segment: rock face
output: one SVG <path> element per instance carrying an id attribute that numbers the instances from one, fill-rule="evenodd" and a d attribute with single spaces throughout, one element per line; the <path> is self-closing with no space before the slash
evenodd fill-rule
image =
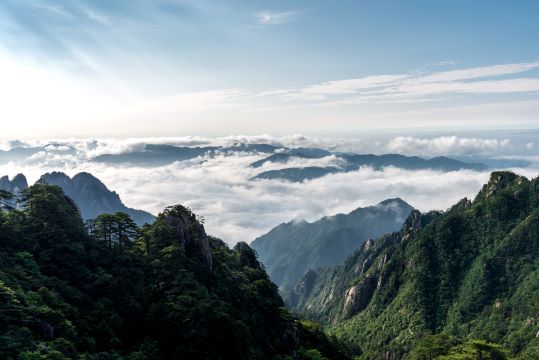
<path id="1" fill-rule="evenodd" d="M 209 243 L 208 237 L 202 224 L 196 220 L 196 216 L 180 204 L 167 210 L 165 217 L 165 221 L 175 229 L 178 243 L 185 251 L 187 255 L 199 257 L 203 262 L 208 270 L 212 271 L 212 255 Z"/>
<path id="2" fill-rule="evenodd" d="M 295 311 L 305 316 L 327 324 L 336 324 L 357 315 L 367 308 L 373 300 L 376 292 L 393 283 L 391 279 L 395 270 L 392 264 L 393 248 L 399 244 L 409 242 L 424 227 L 443 214 L 435 211 L 423 214 L 414 209 L 403 223 L 400 231 L 384 235 L 376 240 L 369 239 L 342 264 L 317 269 L 312 289 L 306 296 L 297 296 L 298 294 L 292 291 L 284 293 L 285 302 Z M 414 266 L 413 258 L 409 257 L 406 268 L 412 270 Z"/>
<path id="3" fill-rule="evenodd" d="M 292 301 L 296 302 L 300 299 L 308 297 L 313 289 L 317 276 L 316 272 L 310 269 L 307 269 L 303 276 L 294 288 L 291 295 L 294 299 Z"/>
<path id="4" fill-rule="evenodd" d="M 376 279 L 368 273 L 362 281 L 358 284 L 348 289 L 345 294 L 345 298 L 342 312 L 344 318 L 348 318 L 356 314 L 367 307 L 373 294 L 376 287 Z"/>

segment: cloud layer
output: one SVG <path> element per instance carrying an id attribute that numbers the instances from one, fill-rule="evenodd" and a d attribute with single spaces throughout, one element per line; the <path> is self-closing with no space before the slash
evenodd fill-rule
<path id="1" fill-rule="evenodd" d="M 0 165 L 0 175 L 7 174 L 13 176 L 19 172 L 25 173 L 34 182 L 42 173 L 50 171 L 63 171 L 71 175 L 81 171 L 91 172 L 105 183 L 109 188 L 118 192 L 126 205 L 157 213 L 167 206 L 178 203 L 191 207 L 195 212 L 205 217 L 208 232 L 222 238 L 230 244 L 240 241 L 250 241 L 280 223 L 296 219 L 315 220 L 322 216 L 351 211 L 357 207 L 371 205 L 388 198 L 401 197 L 420 210 L 445 209 L 463 197 L 473 197 L 489 176 L 489 172 L 459 171 L 445 173 L 434 171 L 409 171 L 393 168 L 376 171 L 370 168 L 363 168 L 355 172 L 335 174 L 302 183 L 291 183 L 275 180 L 248 181 L 259 172 L 284 166 L 339 165 L 333 156 L 315 160 L 294 159 L 291 164 L 268 164 L 258 169 L 249 168 L 249 164 L 262 158 L 264 154 L 246 153 L 227 153 L 212 157 L 204 157 L 152 168 L 123 165 L 115 166 L 91 162 L 92 157 L 106 153 L 120 153 L 141 150 L 146 143 L 158 143 L 188 146 L 209 145 L 232 145 L 240 143 L 267 143 L 284 146 L 314 146 L 334 150 L 370 151 L 377 148 L 379 153 L 393 151 L 425 156 L 444 154 L 507 154 L 514 150 L 509 139 L 445 136 L 425 138 L 407 136 L 391 138 L 378 145 L 379 140 L 314 138 L 297 135 L 278 137 L 261 135 L 257 136 L 232 136 L 220 138 L 184 137 L 179 138 L 113 139 L 78 139 L 55 141 L 41 141 L 25 146 L 51 144 L 24 160 Z M 530 159 L 537 163 L 532 147 L 525 140 L 521 146 L 527 149 Z M 539 172 L 533 168 L 516 170 L 533 177 Z M 2 144 L 4 149 L 22 145 L 19 141 Z"/>

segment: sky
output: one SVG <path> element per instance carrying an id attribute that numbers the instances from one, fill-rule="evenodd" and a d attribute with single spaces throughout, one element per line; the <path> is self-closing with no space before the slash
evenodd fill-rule
<path id="1" fill-rule="evenodd" d="M 380 1 L 283 1 L 134 0 L 126 1 L 92 0 L 2 0 L 0 4 L 0 86 L 2 139 L 106 136 L 113 137 L 255 134 L 354 134 L 368 131 L 411 130 L 533 129 L 539 127 L 539 48 L 536 43 L 539 33 L 539 1 L 480 1 L 442 0 Z"/>

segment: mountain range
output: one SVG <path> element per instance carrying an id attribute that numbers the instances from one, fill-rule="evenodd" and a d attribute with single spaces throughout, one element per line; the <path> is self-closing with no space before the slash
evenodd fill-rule
<path id="1" fill-rule="evenodd" d="M 255 179 L 282 179 L 294 182 L 300 182 L 321 177 L 328 174 L 339 173 L 344 173 L 357 170 L 362 167 L 368 166 L 378 170 L 388 166 L 409 170 L 426 170 L 453 171 L 466 169 L 470 170 L 481 171 L 485 170 L 489 167 L 481 163 L 469 163 L 442 156 L 429 159 L 425 159 L 415 156 L 406 156 L 398 154 L 390 154 L 378 155 L 368 154 L 364 155 L 349 153 L 332 153 L 315 149 L 305 149 L 310 151 L 293 149 L 288 151 L 271 155 L 261 160 L 252 163 L 250 167 L 257 168 L 269 163 L 280 163 L 284 164 L 295 159 L 319 159 L 328 156 L 334 156 L 336 165 L 324 166 L 287 167 L 287 168 L 263 171 L 252 178 Z"/>
<path id="2" fill-rule="evenodd" d="M 122 212 L 127 213 L 137 224 L 152 223 L 155 218 L 152 214 L 144 211 L 126 207 L 121 200 L 117 193 L 108 189 L 101 181 L 91 174 L 84 172 L 76 174 L 72 179 L 64 173 L 60 172 L 52 172 L 43 175 L 39 178 L 49 184 L 59 186 L 69 197 L 73 199 L 79 208 L 82 217 L 86 220 L 96 218 L 99 214 Z M 26 178 L 23 174 L 18 174 L 11 180 L 6 176 L 0 178 L 0 189 L 6 190 L 15 194 L 27 188 L 28 184 Z"/>
<path id="3" fill-rule="evenodd" d="M 274 230 L 276 237 L 262 242 L 282 246 L 297 233 L 309 252 L 324 255 L 361 236 L 348 236 L 358 224 L 376 227 L 378 217 L 391 225 L 402 223 L 398 230 L 361 242 L 341 264 L 309 267 L 294 287 L 282 291 L 285 303 L 251 247 L 243 242 L 230 249 L 223 241 L 208 235 L 198 217 L 180 204 L 165 209 L 152 224 L 139 228 L 126 216 L 96 219 L 90 232 L 84 225 L 79 208 L 61 188 L 47 182 L 54 181 L 80 189 L 75 183 L 93 184 L 90 174 L 80 174 L 80 181 L 58 173 L 47 174 L 24 194 L 25 200 L 17 210 L 0 208 L 0 358 L 4 359 L 210 359 L 349 360 L 354 357 L 365 360 L 477 360 L 538 360 L 539 354 L 539 178 L 530 180 L 510 172 L 494 172 L 473 200 L 463 199 L 446 211 L 419 212 L 400 199 L 390 199 L 370 207 L 308 223 L 304 222 L 282 224 Z M 22 174 L 12 180 L 1 178 L 2 185 L 16 192 L 26 183 Z M 333 239 L 322 252 L 317 246 L 309 247 L 309 240 L 323 233 L 316 242 Z M 283 247 L 279 253 L 298 251 L 293 247 Z M 88 191 L 86 197 L 98 196 L 100 192 Z"/>
<path id="4" fill-rule="evenodd" d="M 183 161 L 192 159 L 205 155 L 212 156 L 236 152 L 272 153 L 279 148 L 268 144 L 247 144 L 239 143 L 228 146 L 210 146 L 198 147 L 178 146 L 162 144 L 146 144 L 143 150 L 128 152 L 117 154 L 105 154 L 94 157 L 92 161 L 114 164 L 119 164 L 124 163 L 142 166 L 157 166 L 169 164 L 178 161 Z"/>
<path id="5" fill-rule="evenodd" d="M 316 269 L 320 267 L 338 264 L 345 260 L 350 254 L 370 238 L 376 238 L 385 233 L 399 229 L 413 208 L 403 200 L 397 198 L 383 201 L 376 205 L 357 209 L 347 214 L 340 214 L 333 216 L 328 216 L 311 223 L 304 221 L 293 221 L 281 224 L 254 240 L 250 245 L 257 253 L 273 281 L 282 288 L 293 287 L 307 269 Z"/>
<path id="6" fill-rule="evenodd" d="M 396 154 L 387 154 L 381 155 L 332 152 L 317 148 L 293 148 L 283 147 L 267 144 L 249 144 L 240 143 L 229 146 L 216 146 L 194 147 L 166 145 L 146 144 L 143 150 L 114 154 L 105 154 L 94 157 L 93 161 L 115 164 L 123 163 L 144 166 L 157 166 L 169 164 L 176 161 L 182 161 L 194 159 L 201 156 L 212 156 L 242 152 L 262 154 L 270 154 L 263 158 L 250 164 L 250 168 L 257 169 L 269 164 L 285 166 L 281 169 L 264 170 L 252 177 L 252 180 L 261 179 L 282 179 L 294 182 L 300 182 L 321 177 L 328 174 L 354 171 L 364 166 L 368 166 L 378 170 L 390 166 L 410 170 L 430 169 L 444 171 L 451 171 L 465 169 L 480 171 L 488 169 L 487 165 L 480 163 L 470 163 L 442 156 L 429 159 L 425 159 L 415 156 L 407 156 Z M 317 166 L 292 166 L 286 167 L 287 163 L 297 160 L 315 160 L 332 157 L 331 162 L 335 165 Z"/>
<path id="7" fill-rule="evenodd" d="M 419 359 L 438 358 L 431 354 L 444 354 L 443 336 L 465 339 L 475 339 L 500 344 L 511 353 L 533 353 L 538 355 L 539 320 L 539 305 L 539 178 L 529 180 L 509 172 L 494 172 L 473 201 L 464 199 L 445 212 L 431 212 L 423 214 L 416 210 L 412 212 L 400 230 L 366 242 L 342 264 L 308 271 L 292 290 L 286 293 L 285 300 L 291 309 L 302 316 L 319 321 L 329 327 L 329 332 L 350 346 L 365 359 L 402 359 L 427 334 L 442 334 L 426 347 L 431 355 Z M 469 359 L 482 358 L 478 357 L 447 357 L 447 359 Z M 506 359 L 505 355 L 499 355 L 488 359 Z M 521 359 L 537 359 L 533 355 Z"/>

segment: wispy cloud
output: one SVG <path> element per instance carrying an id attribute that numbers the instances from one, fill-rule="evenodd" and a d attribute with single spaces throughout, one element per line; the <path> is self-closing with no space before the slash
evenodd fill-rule
<path id="1" fill-rule="evenodd" d="M 88 18 L 91 20 L 101 24 L 109 26 L 111 23 L 110 19 L 106 16 L 102 14 L 100 14 L 94 11 L 90 10 L 89 9 L 86 13 Z"/>
<path id="2" fill-rule="evenodd" d="M 57 15 L 70 18 L 72 17 L 72 14 L 69 12 L 63 7 L 59 5 L 51 5 L 43 4 L 35 2 L 28 2 L 29 6 L 35 11 L 37 11 L 50 15 Z"/>
<path id="3" fill-rule="evenodd" d="M 406 103 L 421 102 L 446 99 L 449 95 L 462 94 L 528 93 L 539 92 L 539 78 L 535 77 L 505 78 L 500 79 L 501 76 L 510 76 L 539 68 L 539 62 L 504 64 L 430 73 L 420 72 L 412 72 L 404 74 L 394 74 L 370 76 L 358 78 L 328 81 L 292 89 L 275 90 L 264 94 L 277 96 L 284 100 L 301 100 L 318 102 L 323 105 L 335 105 L 377 103 Z"/>
<path id="4" fill-rule="evenodd" d="M 537 68 L 539 68 L 539 62 L 530 62 L 528 63 L 523 63 L 503 64 L 490 66 L 480 67 L 441 72 L 425 76 L 420 76 L 417 80 L 421 82 L 431 82 L 446 81 L 467 80 L 488 77 L 506 75 L 524 72 Z"/>
<path id="5" fill-rule="evenodd" d="M 274 25 L 286 23 L 296 20 L 301 13 L 300 11 L 277 12 L 273 11 L 262 11 L 255 14 L 255 18 L 257 23 L 261 25 Z"/>

